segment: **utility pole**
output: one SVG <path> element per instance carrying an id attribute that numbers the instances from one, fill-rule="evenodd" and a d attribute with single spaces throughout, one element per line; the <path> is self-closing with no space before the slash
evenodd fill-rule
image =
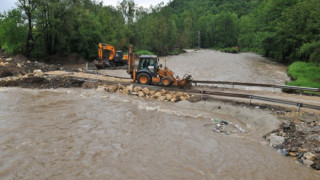
<path id="1" fill-rule="evenodd" d="M 201 46 L 201 33 L 202 32 L 198 31 L 198 47 L 200 50 Z"/>

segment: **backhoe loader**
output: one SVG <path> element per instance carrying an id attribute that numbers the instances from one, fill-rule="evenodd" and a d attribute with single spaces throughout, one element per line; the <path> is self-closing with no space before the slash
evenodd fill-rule
<path id="1" fill-rule="evenodd" d="M 98 69 L 102 69 L 110 67 L 118 66 L 122 66 L 125 64 L 127 64 L 128 59 L 128 55 L 123 55 L 125 54 L 121 51 L 116 51 L 113 45 L 99 43 L 99 47 L 98 52 L 99 56 L 99 60 L 95 61 L 95 65 L 97 68 Z"/>
<path id="2" fill-rule="evenodd" d="M 134 82 L 139 82 L 137 83 L 146 85 L 151 84 L 156 84 L 168 87 L 169 86 L 174 85 L 178 87 L 186 87 L 191 86 L 191 75 L 186 75 L 181 79 L 177 76 L 178 77 L 174 77 L 174 73 L 168 68 L 166 67 L 162 68 L 164 67 L 160 64 L 159 66 L 159 60 L 158 56 L 154 55 L 140 55 L 138 65 L 139 66 L 135 67 L 135 56 L 132 50 L 132 46 L 131 44 L 129 49 L 128 66 L 128 71 L 127 69 L 128 74 L 130 74 Z"/>

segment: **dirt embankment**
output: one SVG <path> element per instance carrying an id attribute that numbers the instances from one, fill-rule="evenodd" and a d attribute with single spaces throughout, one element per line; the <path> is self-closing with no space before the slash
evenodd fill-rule
<path id="1" fill-rule="evenodd" d="M 0 78 L 5 77 L 11 76 L 24 75 L 30 73 L 31 73 L 35 70 L 40 69 L 45 72 L 47 71 L 51 71 L 60 69 L 60 66 L 58 65 L 41 63 L 36 61 L 32 62 L 26 59 L 25 57 L 21 56 L 14 56 L 16 57 L 12 57 L 4 58 L 6 57 L 0 58 Z"/>

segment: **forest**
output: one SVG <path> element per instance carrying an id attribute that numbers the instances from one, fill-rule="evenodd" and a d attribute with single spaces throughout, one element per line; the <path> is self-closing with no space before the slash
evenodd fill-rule
<path id="1" fill-rule="evenodd" d="M 0 14 L 0 48 L 11 54 L 23 54 L 28 57 L 39 58 L 54 55 L 58 53 L 74 53 L 87 59 L 93 59 L 97 57 L 97 44 L 101 42 L 114 45 L 117 49 L 126 50 L 129 44 L 134 44 L 135 50 L 147 50 L 160 55 L 176 54 L 185 48 L 211 48 L 218 49 L 239 46 L 241 50 L 255 52 L 275 59 L 279 62 L 287 64 L 297 61 L 302 61 L 320 64 L 320 0 L 314 0 L 200 0 L 172 0 L 167 4 L 161 3 L 155 6 L 147 8 L 138 6 L 133 0 L 121 0 L 116 7 L 103 5 L 102 1 L 96 0 L 16 0 L 17 8 Z"/>

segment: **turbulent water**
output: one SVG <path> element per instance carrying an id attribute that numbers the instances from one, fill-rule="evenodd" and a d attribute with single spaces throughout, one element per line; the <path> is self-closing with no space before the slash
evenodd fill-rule
<path id="1" fill-rule="evenodd" d="M 167 66 L 174 71 L 177 75 L 182 76 L 185 74 L 189 74 L 198 80 L 232 81 L 241 82 L 261 83 L 280 84 L 284 84 L 285 81 L 290 80 L 286 74 L 286 66 L 273 62 L 259 55 L 254 54 L 250 53 L 243 53 L 237 54 L 223 53 L 218 51 L 206 50 L 202 50 L 198 51 L 191 51 L 187 53 L 182 54 L 178 56 L 171 56 L 160 58 L 163 65 L 166 63 Z"/>
<path id="2" fill-rule="evenodd" d="M 287 67 L 256 54 L 248 53 L 230 54 L 232 53 L 223 53 L 218 51 L 208 50 L 202 50 L 196 51 L 192 50 L 188 50 L 188 52 L 177 56 L 172 56 L 160 57 L 160 63 L 170 68 L 174 73 L 180 77 L 182 77 L 186 74 L 192 75 L 194 80 L 230 81 L 235 82 L 263 83 L 268 84 L 277 84 L 284 85 L 286 81 L 290 80 L 286 73 Z M 125 70 L 101 70 L 100 73 L 116 76 L 130 77 Z M 268 90 L 273 91 L 273 88 L 269 89 L 256 87 L 245 87 L 237 86 L 236 88 L 251 90 Z"/>
<path id="3" fill-rule="evenodd" d="M 272 114 L 258 109 L 254 110 L 243 107 L 234 107 L 224 104 L 208 102 L 191 103 L 187 102 L 173 103 L 150 100 L 115 94 L 101 93 L 91 90 L 73 89 L 39 90 L 12 88 L 1 88 L 0 96 L 0 179 L 168 179 L 320 179 L 319 173 L 300 164 L 291 158 L 284 157 L 267 145 L 262 136 L 276 127 L 279 122 Z M 236 126 L 228 135 L 214 131 L 213 119 L 223 119 Z"/>

